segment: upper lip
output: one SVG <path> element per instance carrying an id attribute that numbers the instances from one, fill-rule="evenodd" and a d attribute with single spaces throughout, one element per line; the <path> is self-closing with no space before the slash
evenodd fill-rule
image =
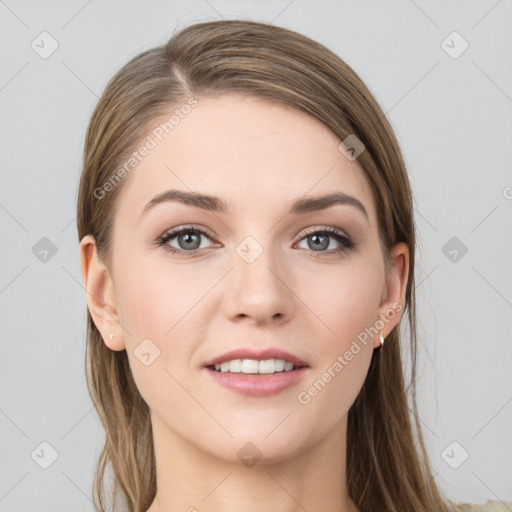
<path id="1" fill-rule="evenodd" d="M 257 350 L 253 348 L 238 348 L 216 357 L 204 363 L 204 367 L 212 366 L 224 362 L 239 359 L 261 360 L 278 359 L 293 363 L 297 367 L 308 366 L 307 363 L 296 356 L 286 351 L 276 348 L 269 348 L 261 350 Z"/>

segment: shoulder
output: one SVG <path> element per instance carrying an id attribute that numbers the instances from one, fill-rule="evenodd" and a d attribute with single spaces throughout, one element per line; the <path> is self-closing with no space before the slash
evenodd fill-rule
<path id="1" fill-rule="evenodd" d="M 461 503 L 455 504 L 454 508 L 454 512 L 512 512 L 512 503 L 505 502 L 492 500 L 488 500 L 485 504 L 477 504 Z"/>

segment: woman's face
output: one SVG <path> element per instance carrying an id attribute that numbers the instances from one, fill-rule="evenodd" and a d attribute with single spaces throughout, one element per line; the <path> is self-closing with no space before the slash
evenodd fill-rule
<path id="1" fill-rule="evenodd" d="M 202 99 L 159 141 L 153 132 L 148 133 L 157 145 L 150 149 L 123 183 L 114 218 L 111 275 L 116 323 L 109 317 L 97 323 L 108 346 L 114 350 L 126 349 L 136 384 L 152 412 L 152 419 L 166 431 L 217 457 L 236 462 L 245 453 L 271 461 L 284 460 L 339 432 L 365 379 L 374 347 L 378 346 L 381 330 L 385 337 L 399 320 L 399 303 L 403 296 L 406 252 L 395 250 L 396 271 L 386 274 L 378 234 L 376 212 L 371 190 L 357 159 L 351 162 L 338 148 L 340 141 L 324 125 L 302 113 L 257 99 L 227 94 L 218 98 Z M 306 369 L 249 375 L 235 371 L 275 371 L 273 363 L 234 362 L 231 373 L 204 367 L 214 360 L 273 360 L 272 349 L 288 352 L 281 358 L 301 360 Z M 173 190 L 187 195 L 202 194 L 217 199 L 166 199 L 161 194 Z M 310 201 L 336 193 L 340 202 Z M 187 227 L 185 234 L 169 233 Z M 237 349 L 243 353 L 221 357 Z"/>

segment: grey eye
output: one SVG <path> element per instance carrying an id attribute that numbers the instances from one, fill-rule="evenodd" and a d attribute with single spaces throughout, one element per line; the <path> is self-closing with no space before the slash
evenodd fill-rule
<path id="1" fill-rule="evenodd" d="M 201 234 L 193 232 L 186 232 L 177 236 L 178 243 L 181 249 L 196 249 L 200 247 L 201 243 Z"/>
<path id="2" fill-rule="evenodd" d="M 330 240 L 329 241 L 330 237 L 324 234 L 314 234 L 307 237 L 306 238 L 308 242 L 308 247 L 313 250 L 324 250 L 328 248 Z"/>

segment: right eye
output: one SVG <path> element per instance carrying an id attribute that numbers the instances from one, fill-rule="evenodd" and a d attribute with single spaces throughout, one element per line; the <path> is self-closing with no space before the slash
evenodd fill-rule
<path id="1" fill-rule="evenodd" d="M 201 238 L 203 237 L 210 240 L 210 236 L 204 229 L 188 226 L 190 227 L 183 227 L 171 230 L 166 232 L 157 239 L 157 244 L 162 247 L 169 253 L 182 255 L 191 255 L 195 252 L 206 247 L 202 242 Z M 177 246 L 170 243 L 174 242 Z"/>

